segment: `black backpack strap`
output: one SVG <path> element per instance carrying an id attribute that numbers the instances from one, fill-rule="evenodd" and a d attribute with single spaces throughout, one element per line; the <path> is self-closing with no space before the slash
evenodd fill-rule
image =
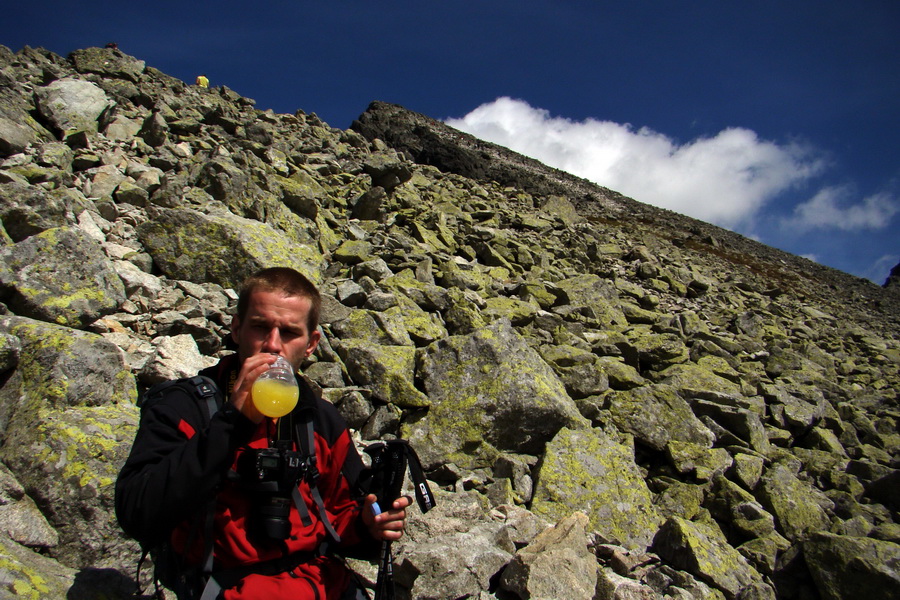
<path id="1" fill-rule="evenodd" d="M 224 401 L 223 397 L 214 381 L 207 377 L 199 375 L 193 377 L 177 379 L 156 384 L 146 391 L 138 400 L 138 404 L 142 412 L 163 398 L 169 393 L 178 388 L 206 406 L 208 419 L 212 419 L 213 415 L 220 409 Z"/>
<path id="2" fill-rule="evenodd" d="M 296 443 L 305 463 L 303 467 L 303 478 L 307 483 L 321 521 L 329 536 L 330 542 L 326 541 L 319 550 L 320 555 L 327 553 L 329 544 L 339 544 L 342 539 L 334 528 L 327 514 L 322 497 L 317 485 L 320 474 L 318 469 L 315 442 L 315 419 L 318 413 L 317 398 L 305 382 L 300 381 L 300 401 L 297 406 L 287 417 L 279 420 L 277 428 L 277 435 L 279 440 L 290 438 Z M 297 487 L 292 492 L 292 498 L 304 525 L 310 525 L 309 511 Z"/>
<path id="3" fill-rule="evenodd" d="M 187 379 L 193 388 L 195 396 L 206 404 L 209 419 L 211 419 L 221 407 L 224 400 L 215 382 L 207 377 L 199 375 Z"/>

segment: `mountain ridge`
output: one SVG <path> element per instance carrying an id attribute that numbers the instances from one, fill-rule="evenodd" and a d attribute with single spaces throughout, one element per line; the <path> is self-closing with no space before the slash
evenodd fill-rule
<path id="1" fill-rule="evenodd" d="M 769 270 L 782 261 L 797 275 L 821 281 L 827 286 L 850 292 L 845 297 L 848 304 L 860 301 L 870 305 L 896 324 L 896 315 L 900 314 L 900 298 L 892 291 L 885 292 L 886 284 L 880 287 L 864 279 L 753 240 L 737 233 L 676 212 L 646 204 L 582 178 L 544 164 L 499 145 L 484 141 L 429 117 L 408 110 L 398 105 L 376 101 L 349 127 L 372 139 L 382 139 L 396 149 L 408 153 L 413 160 L 483 182 L 492 180 L 540 195 L 564 195 L 570 198 L 586 219 L 611 219 L 623 222 L 630 218 L 654 225 L 682 243 L 692 243 L 706 246 L 710 252 L 718 252 L 728 261 L 728 254 L 760 257 L 755 260 L 741 260 L 737 255 L 732 258 L 733 262 L 758 263 L 757 271 Z"/>

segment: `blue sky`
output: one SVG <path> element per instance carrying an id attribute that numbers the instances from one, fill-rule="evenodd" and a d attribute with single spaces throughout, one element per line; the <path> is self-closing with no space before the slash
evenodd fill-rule
<path id="1" fill-rule="evenodd" d="M 165 72 L 190 82 L 203 71 L 214 85 L 225 85 L 277 112 L 313 112 L 334 127 L 347 128 L 372 100 L 391 101 L 595 181 L 630 196 L 727 227 L 757 240 L 881 284 L 900 257 L 900 7 L 896 0 L 723 2 L 709 0 L 609 2 L 603 0 L 410 2 L 406 1 L 178 2 L 17 3 L 4 9 L 1 43 L 15 51 L 25 46 L 44 47 L 63 55 L 75 49 L 116 41 L 122 50 Z"/>

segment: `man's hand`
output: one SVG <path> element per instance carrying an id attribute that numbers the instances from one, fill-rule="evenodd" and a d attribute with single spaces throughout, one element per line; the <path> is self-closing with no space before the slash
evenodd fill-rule
<path id="1" fill-rule="evenodd" d="M 260 423 L 264 417 L 253 404 L 251 396 L 251 388 L 256 379 L 274 363 L 277 357 L 268 353 L 260 353 L 249 357 L 243 363 L 241 369 L 236 379 L 230 399 L 231 403 L 249 419 L 255 423 Z"/>
<path id="2" fill-rule="evenodd" d="M 401 538 L 405 527 L 406 509 L 411 503 L 411 498 L 403 496 L 395 500 L 389 510 L 385 510 L 377 516 L 373 514 L 372 507 L 376 500 L 375 494 L 369 494 L 365 499 L 362 511 L 362 518 L 364 523 L 373 537 L 378 540 L 389 541 L 395 541 Z"/>

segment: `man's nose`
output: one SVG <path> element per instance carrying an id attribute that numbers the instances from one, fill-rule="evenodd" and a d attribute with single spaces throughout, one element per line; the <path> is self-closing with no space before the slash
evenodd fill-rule
<path id="1" fill-rule="evenodd" d="M 281 343 L 280 334 L 278 328 L 272 328 L 265 337 L 262 349 L 265 352 L 279 353 L 281 347 Z"/>

